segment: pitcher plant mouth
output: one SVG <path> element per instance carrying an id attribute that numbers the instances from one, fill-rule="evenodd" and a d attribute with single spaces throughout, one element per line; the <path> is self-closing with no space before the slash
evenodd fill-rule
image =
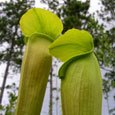
<path id="1" fill-rule="evenodd" d="M 48 80 L 48 78 L 52 63 L 52 58 L 49 52 L 48 46 L 61 34 L 63 27 L 61 20 L 54 14 L 51 12 L 50 11 L 39 8 L 33 8 L 29 10 L 22 16 L 22 17 L 20 21 L 20 25 L 22 32 L 24 35 L 25 36 L 26 48 L 23 59 L 21 71 L 21 76 L 19 90 L 17 106 L 16 111 L 16 115 L 40 115 L 41 110 L 44 96 Z"/>
<path id="2" fill-rule="evenodd" d="M 52 56 L 54 56 L 64 62 L 59 71 L 59 76 L 61 79 L 61 93 L 62 111 L 63 115 L 101 115 L 102 101 L 102 85 L 101 74 L 98 62 L 93 52 L 94 48 L 93 40 L 92 37 L 87 31 L 74 29 L 70 29 L 63 35 L 61 36 L 51 44 L 50 43 L 49 49 Z"/>

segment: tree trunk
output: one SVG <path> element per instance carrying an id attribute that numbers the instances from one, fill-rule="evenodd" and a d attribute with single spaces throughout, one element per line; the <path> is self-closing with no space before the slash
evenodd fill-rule
<path id="1" fill-rule="evenodd" d="M 53 67 L 51 68 L 50 79 L 50 102 L 49 111 L 49 115 L 52 115 L 52 103 L 53 105 L 52 100 L 53 96 L 52 95 L 53 91 L 52 93 L 52 86 L 53 88 L 52 83 L 52 79 L 53 75 L 52 77 L 53 71 Z"/>
<path id="2" fill-rule="evenodd" d="M 2 100 L 5 87 L 6 81 L 8 74 L 10 63 L 12 55 L 13 49 L 13 43 L 12 43 L 9 54 L 7 63 L 6 68 L 3 79 L 3 83 L 1 88 L 0 99 L 0 105 L 2 105 L 1 102 L 2 104 Z"/>
<path id="3" fill-rule="evenodd" d="M 16 24 L 15 29 L 14 36 L 11 41 L 11 47 L 9 53 L 8 59 L 5 72 L 4 74 L 2 88 L 1 86 L 0 99 L 0 105 L 2 105 L 2 100 L 5 87 L 6 81 L 8 74 L 10 63 L 12 56 L 14 45 L 15 35 L 17 35 L 17 31 L 18 27 Z"/>

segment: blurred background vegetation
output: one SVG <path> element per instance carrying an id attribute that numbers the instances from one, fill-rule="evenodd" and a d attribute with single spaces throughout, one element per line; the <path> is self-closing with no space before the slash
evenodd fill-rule
<path id="1" fill-rule="evenodd" d="M 91 13 L 89 11 L 90 7 L 90 0 L 85 0 L 87 1 L 83 2 L 79 0 L 41 0 L 41 4 L 45 5 L 47 9 L 53 12 L 58 15 L 63 22 L 64 26 L 64 28 L 63 33 L 69 29 L 74 28 L 76 28 L 82 30 L 86 30 L 90 33 L 92 34 L 94 42 L 95 48 L 95 53 L 99 61 L 100 67 L 103 73 L 103 91 L 104 97 L 107 101 L 108 111 L 109 115 L 115 115 L 115 5 L 115 1 L 113 0 L 100 0 L 100 8 L 97 12 Z M 23 36 L 19 27 L 19 22 L 20 18 L 29 8 L 34 7 L 35 1 L 33 0 L 11 0 L 8 2 L 0 2 L 0 64 L 6 64 L 6 67 L 3 76 L 3 82 L 0 86 L 0 111 L 1 111 L 0 115 L 2 115 L 2 113 L 6 115 L 13 115 L 14 112 L 17 99 L 17 94 L 16 92 L 18 89 L 15 82 L 11 85 L 6 85 L 6 82 L 7 78 L 11 70 L 14 74 L 14 78 L 15 77 L 15 73 L 20 73 L 20 70 L 22 59 L 23 54 L 25 46 L 24 43 L 24 36 Z M 59 92 L 58 84 L 59 84 L 56 71 L 60 63 L 58 59 L 53 59 L 52 69 L 51 70 L 49 80 L 50 91 L 49 102 L 49 115 L 53 115 L 52 110 L 53 112 L 53 92 L 56 91 L 55 93 Z M 5 89 L 12 89 L 10 90 L 12 91 L 8 92 L 9 98 L 9 104 L 5 105 L 2 103 L 4 91 Z M 109 105 L 109 99 L 110 94 L 114 101 L 114 104 L 112 108 Z M 57 101 L 60 99 L 58 93 L 55 99 Z M 56 84 L 55 87 L 53 86 L 53 82 L 57 83 Z M 56 108 L 56 115 L 58 115 L 58 111 Z M 53 78 L 55 78 L 55 81 L 53 81 Z M 112 90 L 114 93 L 111 94 Z M 94 17 L 96 16 L 97 18 Z"/>

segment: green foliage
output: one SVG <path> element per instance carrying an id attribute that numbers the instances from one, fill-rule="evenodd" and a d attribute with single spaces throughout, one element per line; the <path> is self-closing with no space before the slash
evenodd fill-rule
<path id="1" fill-rule="evenodd" d="M 108 22 L 106 23 L 113 21 L 114 22 L 115 20 L 115 1 L 113 0 L 100 0 L 102 5 L 101 8 L 101 12 L 98 11 L 98 13 L 100 17 L 102 20 Z M 114 25 L 109 25 L 112 26 Z M 113 23 L 113 24 L 114 24 L 114 23 Z"/>
<path id="2" fill-rule="evenodd" d="M 101 11 L 98 11 L 98 14 L 103 23 L 104 27 L 104 34 L 102 31 L 103 37 L 103 39 L 101 39 L 101 43 L 102 43 L 100 46 L 100 50 L 97 50 L 98 56 L 101 63 L 100 63 L 102 67 L 106 72 L 105 74 L 105 78 L 103 80 L 103 90 L 105 94 L 105 98 L 108 100 L 109 97 L 108 94 L 110 92 L 113 90 L 115 90 L 115 1 L 113 0 L 101 0 L 102 8 L 101 6 Z M 112 107 L 109 111 L 110 114 L 114 114 L 115 112 L 115 106 L 113 109 Z M 115 94 L 113 94 L 113 99 L 115 103 Z"/>
<path id="3" fill-rule="evenodd" d="M 12 85 L 8 85 L 7 84 L 6 89 L 10 89 L 12 91 L 7 92 L 9 96 L 8 95 L 9 100 L 9 104 L 2 106 L 0 104 L 0 110 L 3 114 L 4 112 L 4 115 L 14 115 L 15 109 L 16 109 L 17 95 L 16 94 L 17 88 L 14 82 Z"/>
<path id="4" fill-rule="evenodd" d="M 21 33 L 19 26 L 19 21 L 21 17 L 27 10 L 27 9 L 32 8 L 30 7 L 34 4 L 34 0 L 12 0 L 9 2 L 1 2 L 0 5 L 0 45 L 2 50 L 0 50 L 0 63 L 2 63 L 8 61 L 8 57 L 10 52 L 11 51 L 12 53 L 11 66 L 14 66 L 14 70 L 18 69 L 18 67 L 19 69 L 22 62 L 22 58 L 24 43 L 23 39 L 24 37 Z M 11 45 L 12 47 L 13 45 L 12 52 L 11 49 Z"/>

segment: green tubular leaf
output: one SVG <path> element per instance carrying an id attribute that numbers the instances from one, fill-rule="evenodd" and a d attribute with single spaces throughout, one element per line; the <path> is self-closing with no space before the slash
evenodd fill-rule
<path id="1" fill-rule="evenodd" d="M 50 48 L 50 53 L 54 56 L 58 58 L 62 61 L 65 62 L 70 59 L 74 57 L 86 54 L 93 52 L 94 48 L 92 36 L 86 31 L 83 31 L 75 29 L 71 29 L 69 30 L 68 30 L 65 34 L 61 36 L 50 45 L 49 50 Z"/>
<path id="2" fill-rule="evenodd" d="M 50 43 L 51 45 L 51 41 L 50 41 L 44 37 L 38 34 L 33 34 L 30 39 L 29 38 L 26 47 L 22 64 L 21 72 L 20 87 L 19 86 L 18 100 L 17 104 L 16 113 L 15 115 L 40 115 L 41 110 L 46 88 L 50 71 L 52 63 L 52 58 L 49 52 L 48 47 Z"/>
<path id="3" fill-rule="evenodd" d="M 26 37 L 28 37 L 35 33 L 45 34 L 49 36 L 50 36 L 51 39 L 54 40 L 56 39 L 58 35 L 62 32 L 63 28 L 62 22 L 61 21 L 56 15 L 49 11 L 44 9 L 38 8 L 33 8 L 29 10 L 22 16 L 22 17 L 20 21 L 20 26 L 23 33 Z"/>
<path id="4" fill-rule="evenodd" d="M 52 41 L 54 41 L 57 37 L 62 31 L 63 27 L 61 20 L 54 14 L 46 10 L 39 8 L 33 8 L 29 10 L 22 16 L 22 17 L 20 21 L 20 26 L 22 31 L 25 36 L 24 41 L 26 44 L 26 49 L 24 55 L 21 72 L 20 88 L 19 89 L 18 101 L 16 111 L 16 115 L 40 115 L 41 110 L 42 106 L 43 100 L 45 93 L 47 83 L 49 74 L 51 67 L 52 62 L 52 58 L 49 52 L 48 46 L 50 45 Z"/>
<path id="5" fill-rule="evenodd" d="M 100 70 L 98 62 L 94 54 L 95 53 L 91 53 L 91 54 L 86 55 L 82 58 L 77 59 L 77 60 L 72 62 L 66 69 L 66 71 L 63 78 L 61 80 L 61 89 L 62 107 L 63 115 L 101 115 L 102 101 L 102 83 Z"/>

